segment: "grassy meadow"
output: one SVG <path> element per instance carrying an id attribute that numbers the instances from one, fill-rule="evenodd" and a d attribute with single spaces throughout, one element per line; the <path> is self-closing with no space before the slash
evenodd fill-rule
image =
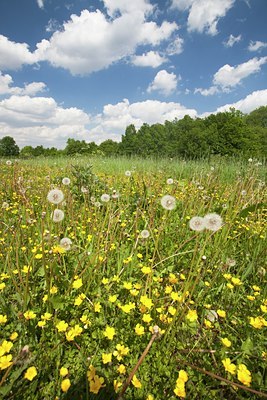
<path id="1" fill-rule="evenodd" d="M 221 159 L 197 161 L 171 160 L 83 158 L 70 158 L 0 161 L 0 393 L 0 399 L 28 400 L 95 399 L 111 400 L 237 399 L 252 399 L 267 398 L 267 354 L 266 217 L 266 166 L 256 160 L 228 161 Z"/>

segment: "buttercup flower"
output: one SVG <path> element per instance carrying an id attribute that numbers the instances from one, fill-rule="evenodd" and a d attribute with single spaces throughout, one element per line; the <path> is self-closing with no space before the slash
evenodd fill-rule
<path id="1" fill-rule="evenodd" d="M 24 375 L 24 378 L 30 381 L 32 381 L 35 377 L 37 374 L 37 369 L 33 366 L 28 368 Z"/>

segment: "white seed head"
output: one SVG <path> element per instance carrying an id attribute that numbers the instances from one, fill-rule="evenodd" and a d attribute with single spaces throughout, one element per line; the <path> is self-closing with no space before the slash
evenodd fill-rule
<path id="1" fill-rule="evenodd" d="M 58 189 L 54 189 L 50 190 L 47 196 L 48 201 L 52 203 L 53 204 L 57 204 L 61 203 L 64 199 L 64 195 L 62 191 Z"/>
<path id="2" fill-rule="evenodd" d="M 205 229 L 205 224 L 204 219 L 203 217 L 195 216 L 190 219 L 189 224 L 190 229 L 194 230 L 195 231 L 201 231 Z"/>
<path id="3" fill-rule="evenodd" d="M 220 229 L 223 223 L 221 216 L 215 213 L 211 213 L 204 216 L 204 220 L 205 228 L 212 231 L 216 231 Z"/>
<path id="4" fill-rule="evenodd" d="M 167 195 L 166 195 L 161 198 L 161 204 L 164 209 L 169 210 L 173 210 L 176 206 L 176 200 L 173 196 Z"/>
<path id="5" fill-rule="evenodd" d="M 62 180 L 62 184 L 65 185 L 69 185 L 70 183 L 70 179 L 68 177 L 64 177 Z"/>
<path id="6" fill-rule="evenodd" d="M 52 218 L 54 222 L 59 222 L 63 220 L 64 218 L 64 212 L 60 209 L 56 209 L 52 212 L 51 217 Z"/>

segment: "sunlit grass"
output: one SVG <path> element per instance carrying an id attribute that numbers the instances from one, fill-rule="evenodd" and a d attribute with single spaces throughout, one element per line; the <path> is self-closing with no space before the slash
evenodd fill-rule
<path id="1" fill-rule="evenodd" d="M 186 396 L 191 399 L 235 398 L 257 399 L 266 389 L 266 322 L 267 303 L 266 280 L 266 205 L 265 166 L 256 161 L 205 160 L 201 161 L 83 158 L 71 159 L 55 159 L 23 160 L 8 165 L 3 160 L 1 164 L 1 179 L 0 260 L 1 270 L 0 293 L 0 395 L 6 399 L 120 399 L 173 399 Z M 192 218 L 197 216 L 204 227 L 195 230 Z"/>

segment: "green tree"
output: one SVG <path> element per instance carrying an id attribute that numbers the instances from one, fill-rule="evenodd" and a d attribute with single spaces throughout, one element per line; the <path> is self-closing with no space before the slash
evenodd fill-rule
<path id="1" fill-rule="evenodd" d="M 106 156 L 116 155 L 118 152 L 119 147 L 119 143 L 116 142 L 110 139 L 107 140 L 103 142 L 99 145 L 99 150 Z"/>
<path id="2" fill-rule="evenodd" d="M 6 136 L 1 139 L 0 140 L 0 156 L 5 156 L 9 157 L 10 156 L 18 156 L 19 154 L 19 148 L 13 138 L 9 136 Z"/>

